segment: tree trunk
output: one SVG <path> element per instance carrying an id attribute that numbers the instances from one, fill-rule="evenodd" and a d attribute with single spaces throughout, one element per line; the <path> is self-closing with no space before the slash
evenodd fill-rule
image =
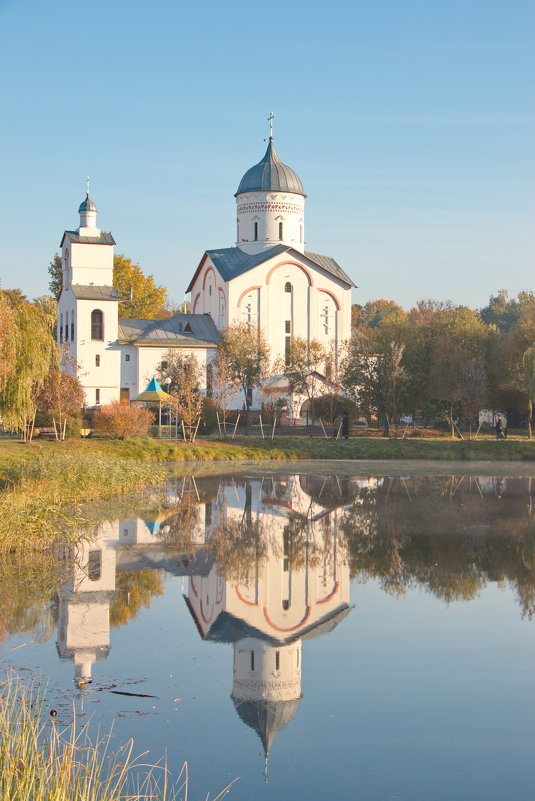
<path id="1" fill-rule="evenodd" d="M 450 422 L 451 434 L 451 438 L 455 438 L 455 431 L 453 419 L 453 408 L 451 404 L 450 407 Z"/>
<path id="2" fill-rule="evenodd" d="M 532 437 L 532 427 L 531 423 L 532 417 L 532 399 L 533 398 L 529 397 L 528 402 L 528 438 L 531 439 Z"/>

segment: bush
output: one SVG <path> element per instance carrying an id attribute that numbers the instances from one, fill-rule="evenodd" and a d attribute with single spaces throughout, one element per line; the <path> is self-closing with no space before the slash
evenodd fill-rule
<path id="1" fill-rule="evenodd" d="M 199 433 L 206 434 L 211 433 L 217 426 L 217 405 L 213 399 L 208 397 L 203 397 L 203 404 L 201 421 L 199 427 Z"/>
<path id="2" fill-rule="evenodd" d="M 110 405 L 101 407 L 94 415 L 94 427 L 97 433 L 120 439 L 148 436 L 149 428 L 153 421 L 154 415 L 145 407 L 135 404 L 131 405 L 114 400 Z"/>

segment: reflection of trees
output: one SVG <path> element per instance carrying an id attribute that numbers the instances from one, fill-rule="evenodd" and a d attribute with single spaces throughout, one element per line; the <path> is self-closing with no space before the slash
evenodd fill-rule
<path id="1" fill-rule="evenodd" d="M 140 571 L 118 571 L 116 578 L 116 595 L 110 606 L 110 626 L 119 627 L 136 618 L 142 607 L 149 608 L 153 597 L 164 595 L 163 583 L 160 571 L 154 570 L 142 570 Z"/>
<path id="2" fill-rule="evenodd" d="M 245 580 L 253 576 L 267 555 L 270 541 L 269 526 L 252 511 L 252 488 L 250 482 L 245 482 L 245 501 L 243 511 L 240 517 L 234 520 L 227 520 L 215 528 L 212 534 L 211 543 L 214 553 L 214 560 L 218 567 L 218 572 L 223 578 L 230 579 Z"/>
<path id="3" fill-rule="evenodd" d="M 484 494 L 476 478 L 448 477 L 414 477 L 409 480 L 387 478 L 382 487 L 362 492 L 357 502 L 347 509 L 342 525 L 347 540 L 353 576 L 376 576 L 387 591 L 400 593 L 412 586 L 423 586 L 444 601 L 467 600 L 475 597 L 488 581 L 509 581 L 515 589 L 523 614 L 530 616 L 535 612 L 535 546 L 534 527 L 526 508 L 529 497 L 527 479 L 508 479 L 495 485 L 486 485 Z"/>
<path id="4" fill-rule="evenodd" d="M 0 597 L 2 601 L 0 605 L 0 640 L 9 635 L 22 632 L 32 632 L 33 638 L 47 640 L 52 636 L 55 623 L 51 602 L 65 577 L 61 566 L 58 565 L 52 553 L 32 553 L 17 557 L 4 556 L 0 563 Z"/>

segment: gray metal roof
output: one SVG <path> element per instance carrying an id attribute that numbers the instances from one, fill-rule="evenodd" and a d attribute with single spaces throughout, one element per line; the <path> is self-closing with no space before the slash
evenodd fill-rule
<path id="1" fill-rule="evenodd" d="M 247 192 L 258 191 L 285 191 L 306 196 L 301 181 L 296 173 L 279 159 L 276 153 L 272 138 L 270 137 L 266 152 L 262 160 L 247 171 L 240 182 L 236 195 Z"/>
<path id="2" fill-rule="evenodd" d="M 136 319 L 120 318 L 118 338 L 120 342 L 135 345 L 153 345 L 163 347 L 179 346 L 184 347 L 214 347 L 219 340 L 219 333 L 210 315 L 206 314 L 177 314 L 171 317 L 161 320 Z M 185 330 L 189 327 L 191 331 Z"/>
<path id="3" fill-rule="evenodd" d="M 293 252 L 298 258 L 303 256 L 299 251 L 284 245 L 277 245 L 258 254 L 248 254 L 236 247 L 205 251 L 225 282 L 229 281 L 272 258 L 285 252 Z M 333 258 L 319 254 L 309 252 L 305 252 L 304 256 L 309 260 L 329 274 L 339 279 L 350 286 L 356 286 Z M 191 291 L 203 261 L 199 266 L 188 287 L 187 292 Z"/>
<path id="4" fill-rule="evenodd" d="M 232 697 L 236 711 L 243 722 L 257 733 L 261 741 L 266 755 L 268 754 L 276 734 L 288 725 L 298 710 L 301 698 L 275 701 L 269 700 L 245 701 Z"/>
<path id="5" fill-rule="evenodd" d="M 107 245 L 115 245 L 115 241 L 111 233 L 101 231 L 99 235 L 95 237 L 82 236 L 81 237 L 77 231 L 65 231 L 63 235 L 60 247 L 63 245 L 63 241 L 67 238 L 72 243 Z"/>
<path id="6" fill-rule="evenodd" d="M 119 300 L 119 296 L 115 288 L 108 286 L 82 285 L 72 285 L 71 288 L 74 295 L 77 299 L 98 300 Z"/>
<path id="7" fill-rule="evenodd" d="M 87 192 L 85 199 L 80 205 L 78 209 L 79 213 L 89 211 L 98 212 L 95 204 L 90 198 L 89 194 Z"/>

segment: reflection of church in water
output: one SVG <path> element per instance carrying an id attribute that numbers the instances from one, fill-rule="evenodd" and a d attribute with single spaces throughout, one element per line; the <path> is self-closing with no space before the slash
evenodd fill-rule
<path id="1" fill-rule="evenodd" d="M 163 569 L 176 575 L 189 576 L 189 586 L 185 601 L 203 640 L 232 644 L 234 651 L 232 699 L 239 717 L 259 735 L 267 758 L 274 736 L 293 718 L 301 701 L 302 642 L 331 632 L 349 611 L 349 569 L 338 527 L 344 504 L 349 503 L 350 486 L 346 477 L 293 476 L 260 477 L 231 479 L 210 479 L 206 485 L 199 479 L 194 487 L 199 510 L 190 554 L 179 554 L 162 545 L 168 526 L 164 515 L 153 515 L 151 520 L 135 518 L 101 526 L 96 540 L 80 549 L 71 580 L 63 587 L 59 607 L 58 650 L 61 657 L 74 660 L 76 679 L 81 687 L 91 681 L 92 663 L 107 656 L 110 648 L 109 608 L 116 594 L 116 576 L 122 570 Z M 223 541 L 226 558 L 217 551 Z M 247 559 L 240 557 L 239 548 L 245 548 Z"/>

